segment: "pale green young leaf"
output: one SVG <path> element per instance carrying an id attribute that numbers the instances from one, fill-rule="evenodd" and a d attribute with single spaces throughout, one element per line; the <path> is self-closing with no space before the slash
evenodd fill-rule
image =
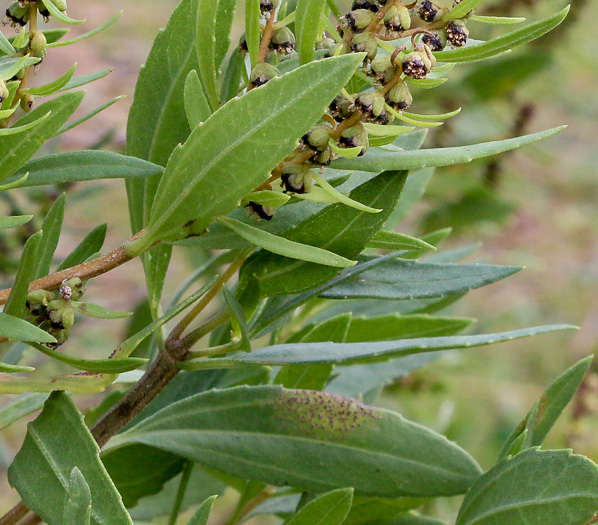
<path id="1" fill-rule="evenodd" d="M 527 18 L 517 17 L 505 17 L 489 16 L 471 15 L 470 20 L 490 25 L 509 25 L 518 24 L 524 22 Z"/>
<path id="2" fill-rule="evenodd" d="M 113 24 L 119 19 L 123 12 L 121 11 L 118 13 L 109 20 L 100 26 L 90 31 L 80 35 L 72 39 L 52 42 L 47 45 L 48 48 L 57 47 L 74 44 L 91 37 L 99 33 L 109 27 Z"/>
<path id="3" fill-rule="evenodd" d="M 306 490 L 319 492 L 352 486 L 356 493 L 384 497 L 449 495 L 463 493 L 481 473 L 480 468 L 466 452 L 440 435 L 388 411 L 363 405 L 357 401 L 314 391 L 282 389 L 276 385 L 214 390 L 174 403 L 110 441 L 107 448 L 111 450 L 141 443 L 172 452 L 224 473 L 277 485 L 289 485 Z"/>
<path id="4" fill-rule="evenodd" d="M 62 126 L 59 130 L 57 134 L 61 134 L 66 132 L 89 120 L 104 110 L 116 103 L 125 98 L 123 94 L 122 96 L 118 96 L 107 102 L 99 106 L 93 110 L 87 113 L 81 117 L 66 124 Z"/>
<path id="5" fill-rule="evenodd" d="M 62 87 L 61 91 L 65 91 L 79 87 L 100 79 L 103 78 L 112 72 L 115 68 L 110 68 L 102 70 L 93 73 L 82 75 L 72 77 L 66 85 Z"/>
<path id="6" fill-rule="evenodd" d="M 352 159 L 338 159 L 332 163 L 332 167 L 338 169 L 355 170 L 375 172 L 386 170 L 398 170 L 402 169 L 409 170 L 431 167 L 439 167 L 470 162 L 473 160 L 499 154 L 551 136 L 566 128 L 562 126 L 541 132 L 510 139 L 489 142 L 466 146 L 410 151 L 404 151 L 392 152 L 379 149 L 371 150 L 363 157 Z"/>
<path id="7" fill-rule="evenodd" d="M 224 217 L 220 217 L 217 221 L 228 227 L 253 244 L 273 253 L 290 258 L 308 262 L 341 268 L 345 268 L 355 265 L 355 262 L 327 250 L 295 242 L 269 233 L 251 226 L 235 219 Z"/>
<path id="8" fill-rule="evenodd" d="M 409 87 L 413 87 L 421 89 L 432 89 L 437 87 L 447 82 L 448 78 L 444 77 L 440 78 L 433 78 L 431 77 L 423 79 L 412 79 L 408 77 L 406 81 Z"/>
<path id="9" fill-rule="evenodd" d="M 252 202 L 265 206 L 274 207 L 278 207 L 284 205 L 290 200 L 290 196 L 287 194 L 270 190 L 264 190 L 257 192 L 253 192 L 242 199 L 241 204 L 246 205 Z"/>
<path id="10" fill-rule="evenodd" d="M 217 496 L 212 496 L 204 501 L 193 515 L 187 525 L 207 525 L 211 510 L 215 500 L 216 500 Z"/>
<path id="11" fill-rule="evenodd" d="M 8 183 L 0 185 L 0 192 L 7 191 L 16 188 L 22 187 L 28 178 L 29 174 L 30 173 L 25 173 L 22 177 L 15 179 L 12 181 Z"/>
<path id="12" fill-rule="evenodd" d="M 223 290 L 223 294 L 226 302 L 234 318 L 233 328 L 238 330 L 241 340 L 239 349 L 246 352 L 251 352 L 251 342 L 248 333 L 246 316 L 241 305 L 239 303 L 233 294 L 225 287 Z"/>
<path id="13" fill-rule="evenodd" d="M 0 431 L 22 418 L 42 408 L 43 405 L 48 395 L 39 394 L 26 393 L 3 403 L 0 409 Z"/>
<path id="14" fill-rule="evenodd" d="M 0 230 L 4 229 L 8 229 L 18 227 L 28 223 L 33 217 L 32 215 L 20 215 L 22 216 L 18 216 L 0 217 Z"/>
<path id="15" fill-rule="evenodd" d="M 482 59 L 497 55 L 514 47 L 538 38 L 558 26 L 565 18 L 569 11 L 569 5 L 556 14 L 508 33 L 507 34 L 479 44 L 451 50 L 435 52 L 434 54 L 439 62 L 463 62 Z"/>
<path id="16" fill-rule="evenodd" d="M 195 28 L 195 47 L 197 55 L 198 71 L 201 78 L 201 84 L 205 92 L 205 96 L 214 111 L 219 107 L 219 100 L 216 85 L 218 75 L 216 61 L 216 35 L 218 8 L 220 0 L 198 0 Z"/>
<path id="17" fill-rule="evenodd" d="M 24 48 L 29 42 L 30 34 L 27 27 L 22 27 L 15 38 L 12 43 L 15 48 L 18 49 Z"/>
<path id="18" fill-rule="evenodd" d="M 334 198 L 335 202 L 339 202 L 357 210 L 369 213 L 379 213 L 383 211 L 382 209 L 373 208 L 355 200 L 342 193 L 337 190 L 330 184 L 317 172 L 311 172 L 314 179 L 323 190 L 329 195 Z"/>
<path id="19" fill-rule="evenodd" d="M 395 499 L 381 498 L 371 498 L 360 496 L 353 497 L 353 503 L 350 511 L 343 525 L 362 525 L 376 523 L 380 525 L 394 525 L 394 521 L 386 521 L 403 514 L 407 511 L 418 507 L 424 504 L 428 500 L 421 498 L 399 498 Z"/>
<path id="20" fill-rule="evenodd" d="M 26 379 L 18 377 L 8 376 L 0 376 L 0 394 L 50 393 L 57 391 L 68 391 L 72 393 L 89 394 L 103 392 L 108 385 L 114 380 L 116 376 L 108 376 L 101 374 L 69 374 L 67 375 L 41 376 L 36 378 Z"/>
<path id="21" fill-rule="evenodd" d="M 36 64 L 40 62 L 40 59 L 36 57 L 32 57 L 28 54 L 21 57 L 0 57 L 0 80 L 7 81 L 13 77 L 22 69 Z"/>
<path id="22" fill-rule="evenodd" d="M 459 108 L 450 112 L 439 114 L 419 114 L 403 111 L 402 114 L 407 117 L 413 118 L 422 121 L 434 121 L 445 120 L 453 117 L 457 115 L 461 112 L 462 108 Z"/>
<path id="23" fill-rule="evenodd" d="M 245 7 L 245 36 L 249 53 L 252 69 L 257 63 L 261 38 L 260 19 L 260 0 L 246 0 Z"/>
<path id="24" fill-rule="evenodd" d="M 120 178 L 143 178 L 162 173 L 162 167 L 140 159 L 106 151 L 85 150 L 53 154 L 30 160 L 13 175 L 6 180 L 12 182 L 29 173 L 28 178 L 20 185 L 24 187 L 38 186 L 83 181 L 91 181 Z"/>
<path id="25" fill-rule="evenodd" d="M 71 301 L 72 307 L 78 312 L 85 316 L 100 319 L 118 319 L 130 317 L 133 312 L 118 311 L 109 309 L 95 304 L 83 302 Z"/>
<path id="26" fill-rule="evenodd" d="M 252 364 L 274 366 L 293 364 L 329 363 L 336 364 L 373 363 L 408 355 L 452 349 L 470 348 L 499 343 L 555 331 L 577 329 L 570 325 L 549 325 L 499 333 L 467 336 L 438 337 L 405 339 L 377 342 L 339 343 L 298 343 L 270 346 L 257 349 L 250 354 L 240 354 L 228 357 L 199 361 L 191 361 L 184 365 L 185 369 L 214 369 L 241 366 Z"/>
<path id="27" fill-rule="evenodd" d="M 196 71 L 194 70 L 189 72 L 186 78 L 184 88 L 184 100 L 186 113 L 190 129 L 194 129 L 199 124 L 207 119 L 211 115 L 211 110 L 204 94 L 202 84 Z"/>
<path id="28" fill-rule="evenodd" d="M 444 122 L 436 122 L 428 120 L 419 120 L 416 118 L 411 118 L 404 115 L 403 113 L 396 110 L 390 106 L 391 105 L 386 104 L 386 110 L 392 114 L 396 118 L 412 126 L 426 128 L 432 128 L 441 126 Z"/>
<path id="29" fill-rule="evenodd" d="M 5 54 L 10 55 L 16 52 L 15 48 L 14 48 L 10 42 L 4 35 L 1 31 L 0 33 L 0 52 Z"/>
<path id="30" fill-rule="evenodd" d="M 45 97 L 56 93 L 66 86 L 73 76 L 77 66 L 76 62 L 73 66 L 57 79 L 45 85 L 37 87 L 26 88 L 20 91 L 24 94 L 29 94 L 38 97 Z"/>
<path id="31" fill-rule="evenodd" d="M 36 108 L 16 122 L 17 126 L 27 125 L 50 113 L 43 123 L 26 132 L 3 138 L 0 142 L 0 156 L 3 160 L 0 166 L 0 183 L 15 172 L 29 160 L 45 141 L 54 136 L 79 105 L 83 97 L 84 92 L 69 92 L 49 101 Z"/>
<path id="32" fill-rule="evenodd" d="M 220 97 L 221 102 L 225 103 L 237 96 L 247 83 L 247 81 L 243 82 L 243 77 L 248 75 L 245 69 L 244 53 L 238 49 L 234 49 L 229 59 L 225 73 L 222 82 Z"/>
<path id="33" fill-rule="evenodd" d="M 465 17 L 465 16 L 481 2 L 481 0 L 463 0 L 463 1 L 455 5 L 443 16 L 443 20 L 448 21 Z"/>
<path id="34" fill-rule="evenodd" d="M 62 525 L 89 525 L 91 518 L 91 492 L 89 486 L 79 468 L 75 466 L 70 474 L 69 481 L 67 488 L 67 500 L 64 506 L 64 511 L 62 519 Z"/>
<path id="35" fill-rule="evenodd" d="M 36 265 L 38 250 L 44 232 L 40 231 L 27 238 L 20 260 L 12 288 L 3 310 L 4 314 L 20 318 L 25 317 L 25 308 L 29 285 L 35 278 Z"/>
<path id="36" fill-rule="evenodd" d="M 593 356 L 588 356 L 578 362 L 563 373 L 547 388 L 538 401 L 538 408 L 533 418 L 531 410 L 505 442 L 498 459 L 504 459 L 509 449 L 521 433 L 527 428 L 530 435 L 530 446 L 538 446 L 542 444 L 549 431 L 579 388 L 591 364 Z"/>
<path id="37" fill-rule="evenodd" d="M 367 245 L 370 248 L 389 250 L 395 251 L 402 250 L 434 251 L 437 249 L 428 243 L 420 239 L 396 232 L 387 231 L 381 230 L 374 235 L 370 240 Z"/>
<path id="38" fill-rule="evenodd" d="M 65 11 L 61 11 L 53 2 L 52 0 L 42 0 L 42 2 L 53 17 L 62 22 L 69 25 L 76 25 L 84 23 L 86 20 L 84 19 L 80 20 L 74 19 L 68 16 Z"/>
<path id="39" fill-rule="evenodd" d="M 460 509 L 456 525 L 484 525 L 524 523 L 548 525 L 583 525 L 593 517 L 598 507 L 598 466 L 586 457 L 574 454 L 568 450 L 542 450 L 533 447 L 509 459 L 503 460 L 476 481 L 467 494 Z"/>
<path id="40" fill-rule="evenodd" d="M 0 137 L 13 136 L 35 128 L 41 124 L 49 118 L 51 114 L 50 111 L 36 120 L 23 125 L 0 129 Z"/>
<path id="41" fill-rule="evenodd" d="M 322 0 L 298 0 L 297 4 L 295 20 L 295 32 L 297 43 L 297 48 L 300 58 L 301 63 L 305 64 L 313 60 L 315 51 L 316 41 L 321 37 L 320 26 L 321 21 L 326 5 Z"/>
<path id="42" fill-rule="evenodd" d="M 34 265 L 33 277 L 33 281 L 49 274 L 54 253 L 58 244 L 63 222 L 66 194 L 62 193 L 56 200 L 48 212 L 42 224 L 43 236 L 38 247 L 38 251 Z"/>
<path id="43" fill-rule="evenodd" d="M 35 421 L 29 424 L 25 440 L 9 470 L 9 483 L 16 488 L 27 506 L 47 523 L 63 523 L 64 502 L 67 501 L 70 476 L 74 466 L 79 469 L 87 482 L 91 493 L 92 508 L 91 513 L 91 523 L 95 525 L 110 524 L 133 524 L 122 503 L 120 496 L 106 472 L 99 458 L 99 449 L 91 434 L 85 425 L 82 416 L 70 398 L 63 392 L 56 392 L 49 397 L 42 412 Z M 60 421 L 60 432 L 57 432 L 56 422 Z"/>
<path id="44" fill-rule="evenodd" d="M 411 132 L 416 128 L 412 127 L 405 126 L 387 125 L 383 125 L 371 123 L 364 123 L 363 125 L 367 132 L 369 137 L 398 137 L 403 134 Z"/>
<path id="45" fill-rule="evenodd" d="M 26 366 L 21 366 L 3 363 L 4 362 L 0 362 L 0 373 L 18 373 L 31 372 L 35 370 L 35 368 Z"/>
<path id="46" fill-rule="evenodd" d="M 219 70 L 230 46 L 230 34 L 234 19 L 237 0 L 218 0 L 215 34 L 215 66 L 217 75 L 219 76 Z"/>
<path id="47" fill-rule="evenodd" d="M 105 240 L 108 225 L 104 224 L 95 228 L 90 232 L 86 236 L 62 262 L 55 271 L 60 271 L 75 266 L 84 262 L 91 256 L 100 251 Z"/>
<path id="48" fill-rule="evenodd" d="M 176 149 L 169 161 L 161 181 L 157 197 L 152 208 L 146 235 L 128 245 L 129 253 L 141 252 L 158 239 L 176 238 L 190 218 L 195 220 L 193 231 L 203 232 L 215 217 L 226 214 L 233 210 L 244 196 L 268 178 L 270 171 L 295 148 L 296 141 L 320 118 L 325 108 L 354 71 L 362 57 L 361 55 L 346 55 L 309 64 L 251 91 L 242 97 L 232 100 L 216 112 L 202 125 L 195 128 L 186 143 Z M 255 146 L 268 142 L 267 148 Z"/>
<path id="49" fill-rule="evenodd" d="M 330 139 L 329 144 L 330 149 L 339 156 L 345 158 L 354 158 L 360 155 L 363 149 L 361 146 L 347 148 L 338 146 L 334 140 Z"/>
<path id="50" fill-rule="evenodd" d="M 13 114 L 16 110 L 18 108 L 14 107 L 9 109 L 4 110 L 0 110 L 0 119 L 2 119 L 2 120 L 8 117 Z"/>
<path id="51" fill-rule="evenodd" d="M 345 520 L 351 508 L 353 497 L 353 488 L 345 488 L 332 491 L 319 496 L 302 507 L 298 512 L 285 522 L 285 525 L 341 525 Z"/>

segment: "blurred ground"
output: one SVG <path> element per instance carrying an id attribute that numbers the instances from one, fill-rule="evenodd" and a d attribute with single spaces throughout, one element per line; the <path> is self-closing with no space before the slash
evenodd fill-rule
<path id="1" fill-rule="evenodd" d="M 445 433 L 465 447 L 485 466 L 491 465 L 502 441 L 552 379 L 577 360 L 595 351 L 598 338 L 598 181 L 596 137 L 598 130 L 598 60 L 594 22 L 598 17 L 598 3 L 587 2 L 577 22 L 553 42 L 554 58 L 550 66 L 525 84 L 516 97 L 493 101 L 489 110 L 475 102 L 465 108 L 450 127 L 455 143 L 496 138 L 511 128 L 513 104 L 530 103 L 535 107 L 526 131 L 531 132 L 563 124 L 569 129 L 537 145 L 510 156 L 502 165 L 501 181 L 494 190 L 515 209 L 500 225 L 484 221 L 463 225 L 446 245 L 450 247 L 481 241 L 483 245 L 478 255 L 494 263 L 525 265 L 526 269 L 510 279 L 472 293 L 455 308 L 455 314 L 480 318 L 475 331 L 492 331 L 559 322 L 579 325 L 580 330 L 465 352 L 454 353 L 417 375 L 417 380 L 388 390 L 380 402 Z M 124 9 L 121 20 L 104 33 L 77 45 L 52 50 L 35 80 L 41 84 L 64 72 L 76 60 L 79 75 L 113 66 L 114 73 L 90 86 L 80 112 L 85 113 L 121 93 L 128 97 L 62 138 L 62 143 L 51 146 L 65 150 L 89 148 L 111 132 L 109 148 L 119 150 L 124 146 L 127 111 L 132 101 L 136 76 L 158 29 L 164 25 L 176 2 L 168 0 L 82 2 L 70 0 L 69 15 L 88 19 L 85 25 L 73 27 L 70 34 L 84 33 Z M 58 249 L 65 255 L 94 225 L 109 222 L 108 248 L 114 246 L 129 235 L 124 186 L 119 182 L 98 186 L 99 198 L 77 200 L 75 192 L 67 209 L 68 236 Z M 133 262 L 90 286 L 89 297 L 119 309 L 131 308 L 144 293 L 140 265 Z M 548 438 L 547 446 L 574 446 L 575 450 L 598 460 L 598 444 L 593 437 L 598 427 L 598 416 L 594 413 L 572 424 L 568 414 Z M 418 218 L 431 211 L 438 199 L 459 200 L 459 181 L 464 177 L 479 178 L 486 165 L 480 164 L 464 169 L 457 167 L 438 172 L 430 188 L 431 199 L 418 209 Z M 91 353 L 113 347 L 121 334 L 107 332 L 104 325 L 91 324 L 79 330 Z M 531 13 L 524 6 L 518 10 L 533 19 L 555 12 L 563 2 L 541 1 Z M 5 432 L 6 453 L 9 457 L 21 444 L 23 427 Z M 177 256 L 169 279 L 179 282 L 189 266 L 187 259 Z M 417 234 L 420 221 L 411 217 L 402 231 Z M 0 493 L 12 498 L 1 481 Z M 443 97 L 444 85 L 433 93 Z M 598 398 L 598 390 L 588 395 Z M 414 106 L 414 110 L 433 111 Z"/>

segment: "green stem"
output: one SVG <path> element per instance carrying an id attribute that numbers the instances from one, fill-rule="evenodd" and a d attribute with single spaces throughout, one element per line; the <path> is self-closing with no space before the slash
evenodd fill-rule
<path id="1" fill-rule="evenodd" d="M 194 467 L 194 463 L 188 460 L 185 464 L 182 475 L 177 492 L 176 497 L 172 511 L 169 521 L 169 525 L 175 525 L 178 517 L 188 484 L 190 477 Z"/>

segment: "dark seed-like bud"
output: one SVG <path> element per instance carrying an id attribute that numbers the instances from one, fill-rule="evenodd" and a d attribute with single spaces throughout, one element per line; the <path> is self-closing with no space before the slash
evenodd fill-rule
<path id="1" fill-rule="evenodd" d="M 358 9 L 347 13 L 346 18 L 348 23 L 351 28 L 356 31 L 360 31 L 366 29 L 370 24 L 376 17 L 375 13 L 369 10 L 365 9 Z"/>
<path id="2" fill-rule="evenodd" d="M 465 21 L 458 19 L 452 21 L 447 25 L 446 32 L 447 40 L 451 47 L 456 48 L 465 46 L 469 35 L 469 31 L 465 26 Z"/>
<path id="3" fill-rule="evenodd" d="M 332 129 L 328 124 L 318 124 L 302 137 L 302 142 L 309 147 L 319 151 L 327 150 Z"/>
<path id="4" fill-rule="evenodd" d="M 30 311 L 32 315 L 37 316 L 44 314 L 49 303 L 55 299 L 55 295 L 51 292 L 44 290 L 34 290 L 27 295 L 26 300 L 26 308 Z"/>
<path id="5" fill-rule="evenodd" d="M 385 105 L 385 97 L 377 92 L 370 92 L 359 96 L 354 103 L 355 107 L 361 110 L 363 114 L 363 120 L 385 124 L 388 122 Z"/>
<path id="6" fill-rule="evenodd" d="M 429 46 L 432 51 L 439 51 L 443 50 L 447 43 L 447 39 L 446 32 L 443 30 L 439 31 L 435 31 L 430 34 L 427 33 L 422 36 L 422 42 L 428 46 Z"/>
<path id="7" fill-rule="evenodd" d="M 361 9 L 365 9 L 369 10 L 373 12 L 377 12 L 380 8 L 379 3 L 375 0 L 355 0 L 352 5 L 352 10 Z"/>
<path id="8" fill-rule="evenodd" d="M 403 59 L 402 64 L 402 69 L 404 74 L 412 78 L 417 79 L 421 79 L 425 78 L 430 69 L 426 65 L 426 61 L 422 53 L 418 52 L 411 52 Z"/>
<path id="9" fill-rule="evenodd" d="M 352 113 L 351 109 L 351 102 L 343 96 L 337 96 L 331 103 L 329 107 L 329 112 L 331 115 L 337 122 L 341 122 L 346 119 L 350 117 Z"/>
<path id="10" fill-rule="evenodd" d="M 366 52 L 368 60 L 373 60 L 377 53 L 378 48 L 378 44 L 376 38 L 373 34 L 366 32 L 355 35 L 351 42 L 351 50 L 355 52 Z"/>
<path id="11" fill-rule="evenodd" d="M 297 193 L 302 194 L 310 192 L 313 186 L 313 181 L 310 170 L 305 166 L 291 166 L 284 169 L 281 178 L 282 183 L 285 193 Z"/>
<path id="12" fill-rule="evenodd" d="M 280 0 L 260 0 L 260 9 L 262 14 L 266 15 L 270 15 L 278 6 L 280 2 Z"/>
<path id="13" fill-rule="evenodd" d="M 366 130 L 362 123 L 360 123 L 342 132 L 339 142 L 343 147 L 350 148 L 361 147 L 362 149 L 358 156 L 362 156 L 366 153 L 369 146 L 369 138 Z"/>
<path id="14" fill-rule="evenodd" d="M 248 52 L 248 46 L 245 33 L 243 33 L 239 41 L 239 50 L 243 52 Z"/>
<path id="15" fill-rule="evenodd" d="M 46 343 L 47 348 L 56 349 L 67 341 L 70 334 L 70 330 L 65 329 L 53 328 L 51 327 L 46 331 L 58 341 L 55 343 Z"/>
<path id="16" fill-rule="evenodd" d="M 67 300 L 63 299 L 57 299 L 47 304 L 46 316 L 50 323 L 52 328 L 59 329 L 59 330 L 70 329 L 74 323 L 74 311 Z"/>
<path id="17" fill-rule="evenodd" d="M 249 210 L 262 219 L 271 220 L 275 213 L 276 208 L 264 206 L 260 204 L 251 201 L 248 205 Z"/>
<path id="18" fill-rule="evenodd" d="M 294 51 L 296 42 L 295 36 L 289 28 L 285 26 L 279 29 L 274 32 L 271 41 L 271 45 L 274 50 L 281 53 L 290 53 Z"/>
<path id="19" fill-rule="evenodd" d="M 385 26 L 389 31 L 398 32 L 409 29 L 411 25 L 411 18 L 408 9 L 401 5 L 400 7 L 395 5 L 388 10 L 383 20 Z"/>
<path id="20" fill-rule="evenodd" d="M 325 167 L 329 165 L 332 161 L 336 159 L 337 157 L 332 150 L 329 148 L 324 151 L 318 153 L 311 158 L 310 161 L 315 164 L 319 166 Z"/>
<path id="21" fill-rule="evenodd" d="M 265 84 L 272 79 L 280 75 L 279 70 L 271 64 L 263 63 L 258 63 L 254 68 L 251 73 L 250 78 L 250 87 L 258 87 Z"/>
<path id="22" fill-rule="evenodd" d="M 403 80 L 400 80 L 390 91 L 387 95 L 386 98 L 388 105 L 399 111 L 403 110 L 409 107 L 413 103 L 413 98 L 407 85 Z"/>
<path id="23" fill-rule="evenodd" d="M 22 7 L 18 1 L 12 1 L 6 11 L 6 17 L 10 20 L 11 26 L 16 27 L 17 25 L 21 26 L 25 26 L 29 22 L 30 16 L 30 11 L 28 7 Z"/>
<path id="24" fill-rule="evenodd" d="M 9 91 L 5 83 L 1 78 L 0 80 L 0 105 L 9 95 Z"/>
<path id="25" fill-rule="evenodd" d="M 427 22 L 432 22 L 442 17 L 447 11 L 445 8 L 442 8 L 434 2 L 430 0 L 424 0 L 418 5 L 419 15 L 421 19 Z"/>

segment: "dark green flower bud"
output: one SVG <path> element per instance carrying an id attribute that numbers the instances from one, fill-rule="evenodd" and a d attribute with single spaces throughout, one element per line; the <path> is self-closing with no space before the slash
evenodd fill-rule
<path id="1" fill-rule="evenodd" d="M 268 16 L 279 6 L 280 2 L 280 0 L 260 0 L 260 7 L 261 13 Z"/>
<path id="2" fill-rule="evenodd" d="M 464 21 L 460 19 L 457 19 L 452 21 L 447 25 L 446 30 L 446 35 L 448 43 L 450 44 L 452 48 L 456 48 L 465 46 L 469 35 L 469 32 L 465 25 Z"/>
<path id="3" fill-rule="evenodd" d="M 248 46 L 245 33 L 243 33 L 239 41 L 239 50 L 243 52 L 248 52 Z"/>
<path id="4" fill-rule="evenodd" d="M 328 110 L 331 115 L 337 122 L 341 122 L 346 119 L 350 117 L 352 113 L 351 109 L 351 103 L 348 99 L 343 96 L 337 96 L 331 103 Z"/>
<path id="5" fill-rule="evenodd" d="M 422 42 L 428 46 L 433 51 L 440 51 L 444 49 L 447 43 L 447 38 L 445 30 L 438 30 L 440 31 L 435 31 L 431 34 L 427 33 L 422 36 Z"/>
<path id="6" fill-rule="evenodd" d="M 346 18 L 348 24 L 351 28 L 356 31 L 360 31 L 366 29 L 376 17 L 375 13 L 369 10 L 365 9 L 358 9 L 347 13 Z"/>
<path id="7" fill-rule="evenodd" d="M 70 329 L 74 323 L 74 311 L 67 300 L 61 298 L 50 302 L 47 306 L 46 311 L 46 316 L 50 323 L 52 328 L 59 329 L 59 330 Z"/>
<path id="8" fill-rule="evenodd" d="M 68 340 L 70 334 L 70 330 L 54 328 L 51 327 L 46 331 L 58 341 L 55 343 L 46 343 L 46 346 L 53 349 L 57 348 L 63 344 Z"/>
<path id="9" fill-rule="evenodd" d="M 1 78 L 0 80 L 0 105 L 9 95 L 9 91 L 5 83 Z"/>
<path id="10" fill-rule="evenodd" d="M 319 151 L 323 151 L 328 148 L 328 144 L 330 139 L 330 133 L 332 132 L 332 128 L 326 124 L 318 124 L 302 137 L 302 142 L 306 145 L 314 149 Z"/>
<path id="11" fill-rule="evenodd" d="M 40 31 L 35 31 L 32 35 L 30 43 L 30 47 L 33 56 L 42 59 L 46 56 L 47 46 L 47 41 L 45 35 Z"/>
<path id="12" fill-rule="evenodd" d="M 413 103 L 413 98 L 407 85 L 403 80 L 399 80 L 399 81 L 390 91 L 387 95 L 386 98 L 388 105 L 399 111 L 403 110 L 409 107 Z"/>
<path id="13" fill-rule="evenodd" d="M 348 148 L 361 147 L 362 149 L 358 156 L 362 156 L 366 153 L 369 146 L 369 138 L 366 130 L 362 123 L 358 123 L 358 124 L 344 131 L 339 139 L 339 143 L 344 147 Z"/>
<path id="14" fill-rule="evenodd" d="M 433 66 L 432 60 L 423 49 L 420 51 L 415 51 L 406 55 L 402 61 L 401 66 L 404 74 L 415 79 L 424 79 Z"/>
<path id="15" fill-rule="evenodd" d="M 283 170 L 283 173 L 281 177 L 281 185 L 284 189 L 285 193 L 297 193 L 301 194 L 308 193 L 312 190 L 313 184 L 313 179 L 311 175 L 311 172 L 307 166 L 289 166 Z"/>
<path id="16" fill-rule="evenodd" d="M 85 291 L 85 286 L 79 277 L 76 277 L 63 281 L 59 289 L 60 296 L 64 299 L 69 299 L 77 301 L 82 297 Z"/>
<path id="17" fill-rule="evenodd" d="M 355 35 L 351 42 L 351 50 L 355 52 L 366 52 L 368 60 L 373 60 L 377 53 L 378 48 L 378 44 L 375 36 L 368 32 L 364 32 Z"/>
<path id="18" fill-rule="evenodd" d="M 41 289 L 39 290 L 35 290 L 29 293 L 26 298 L 26 308 L 30 311 L 32 315 L 37 316 L 44 314 L 49 303 L 55 299 L 55 295 L 51 292 L 46 290 Z"/>
<path id="19" fill-rule="evenodd" d="M 276 51 L 282 53 L 290 53 L 294 51 L 296 42 L 295 36 L 291 30 L 285 26 L 273 32 L 271 43 L 271 47 Z"/>
<path id="20" fill-rule="evenodd" d="M 33 106 L 35 100 L 33 95 L 29 94 L 26 94 L 22 96 L 20 103 L 21 108 L 26 112 L 29 112 Z"/>
<path id="21" fill-rule="evenodd" d="M 352 5 L 352 10 L 365 9 L 369 10 L 373 12 L 377 12 L 380 8 L 380 4 L 375 0 L 355 0 Z"/>
<path id="22" fill-rule="evenodd" d="M 401 5 L 401 6 L 393 5 L 387 12 L 383 20 L 385 27 L 392 32 L 398 32 L 408 30 L 411 26 L 411 17 L 408 9 Z"/>
<path id="23" fill-rule="evenodd" d="M 385 124 L 388 122 L 388 117 L 386 112 L 384 96 L 377 92 L 369 92 L 359 96 L 355 101 L 355 107 L 361 110 L 363 114 L 364 120 Z"/>
<path id="24" fill-rule="evenodd" d="M 377 78 L 381 80 L 383 84 L 384 84 L 391 80 L 397 70 L 392 64 L 390 55 L 382 55 L 384 56 L 377 57 L 372 61 L 370 66 L 372 74 Z"/>
<path id="25" fill-rule="evenodd" d="M 29 22 L 30 16 L 30 11 L 28 6 L 22 7 L 18 1 L 12 1 L 6 11 L 6 16 L 9 20 L 12 27 L 18 26 L 25 26 Z"/>
<path id="26" fill-rule="evenodd" d="M 327 37 L 323 37 L 321 41 L 317 44 L 316 49 L 321 50 L 331 50 L 335 47 L 337 43 L 334 39 Z"/>
<path id="27" fill-rule="evenodd" d="M 270 64 L 264 63 L 258 63 L 253 69 L 250 76 L 250 87 L 258 87 L 265 84 L 272 79 L 280 75 L 280 71 L 274 66 Z"/>
<path id="28" fill-rule="evenodd" d="M 427 22 L 432 22 L 441 18 L 449 11 L 445 8 L 441 7 L 435 2 L 428 0 L 424 0 L 418 4 L 419 14 L 421 19 Z"/>
<path id="29" fill-rule="evenodd" d="M 267 220 L 271 220 L 275 214 L 276 208 L 265 206 L 254 202 L 250 202 L 247 207 L 249 208 L 252 213 L 256 214 L 259 218 Z"/>
<path id="30" fill-rule="evenodd" d="M 311 158 L 310 161 L 315 164 L 319 166 L 324 167 L 331 165 L 332 160 L 336 160 L 337 157 L 332 150 L 329 148 L 324 151 L 318 153 Z"/>

